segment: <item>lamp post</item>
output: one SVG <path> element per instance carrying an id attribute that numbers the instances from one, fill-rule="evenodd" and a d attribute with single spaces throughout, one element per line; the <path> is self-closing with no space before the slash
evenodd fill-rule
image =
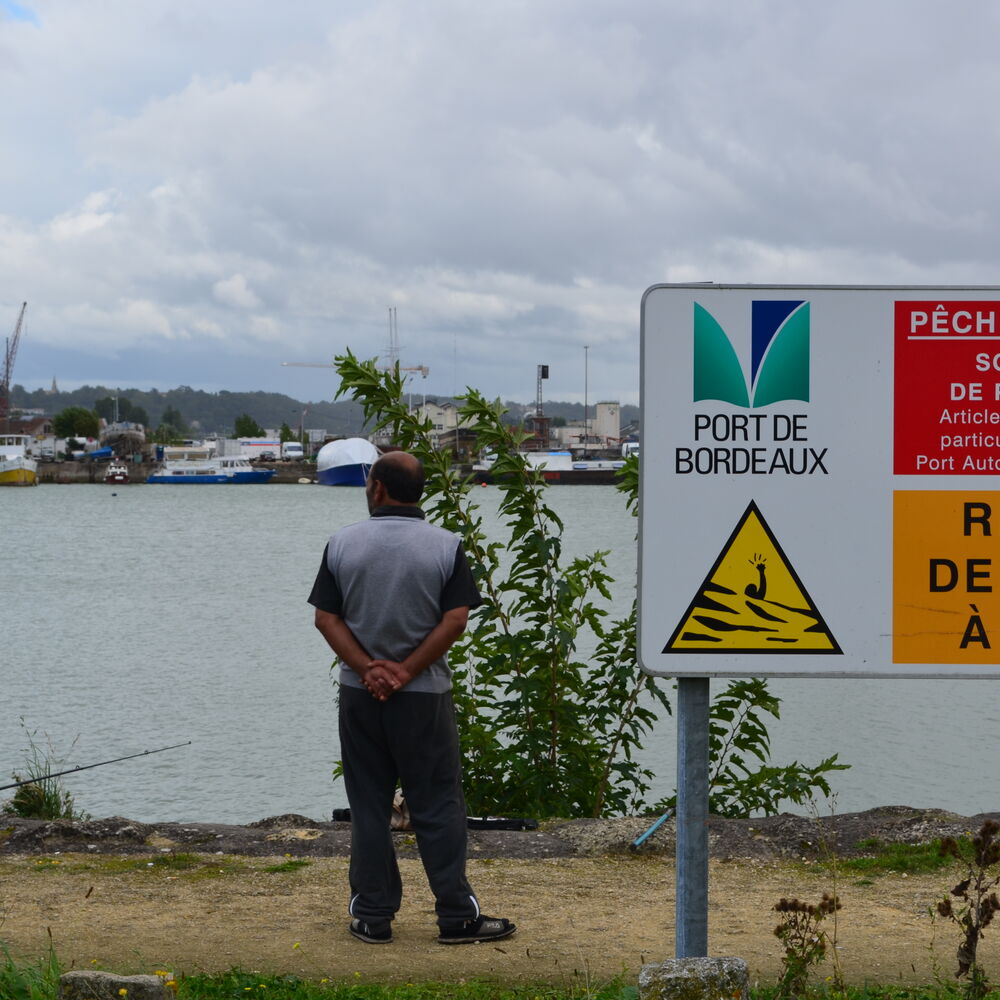
<path id="1" fill-rule="evenodd" d="M 585 345 L 584 349 L 585 353 L 585 403 L 584 426 L 584 458 L 586 458 L 589 451 L 589 422 L 588 389 L 589 363 L 589 345 Z"/>

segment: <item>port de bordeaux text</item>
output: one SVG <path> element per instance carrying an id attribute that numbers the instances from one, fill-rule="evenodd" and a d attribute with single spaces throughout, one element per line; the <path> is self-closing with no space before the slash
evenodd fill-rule
<path id="1" fill-rule="evenodd" d="M 675 448 L 675 473 L 682 475 L 829 475 L 826 464 L 828 448 L 816 449 L 807 444 L 807 414 L 756 413 L 742 414 L 716 413 L 699 413 L 694 415 L 693 432 L 694 446 Z"/>

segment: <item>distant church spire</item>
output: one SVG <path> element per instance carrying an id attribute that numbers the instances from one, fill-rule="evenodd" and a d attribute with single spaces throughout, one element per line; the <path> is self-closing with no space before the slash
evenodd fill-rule
<path id="1" fill-rule="evenodd" d="M 57 377 L 53 376 L 51 389 L 49 394 L 57 394 L 58 390 L 56 378 Z"/>

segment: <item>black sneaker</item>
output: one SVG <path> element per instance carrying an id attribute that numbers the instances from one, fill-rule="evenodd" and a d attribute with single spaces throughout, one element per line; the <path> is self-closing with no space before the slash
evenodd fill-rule
<path id="1" fill-rule="evenodd" d="M 448 944 L 475 943 L 500 940 L 510 936 L 516 931 L 516 925 L 504 918 L 497 918 L 482 915 L 453 928 L 442 928 L 438 938 L 439 943 Z"/>
<path id="2" fill-rule="evenodd" d="M 381 923 L 368 923 L 355 917 L 350 923 L 349 931 L 356 938 L 367 943 L 378 944 L 392 942 L 391 924 L 387 922 Z"/>

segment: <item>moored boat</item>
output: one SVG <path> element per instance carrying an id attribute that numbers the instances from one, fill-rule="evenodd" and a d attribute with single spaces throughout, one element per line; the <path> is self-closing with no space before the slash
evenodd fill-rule
<path id="1" fill-rule="evenodd" d="M 256 468 L 245 458 L 224 456 L 202 460 L 169 460 L 151 474 L 146 481 L 151 484 L 257 484 L 270 482 L 276 470 Z"/>
<path id="2" fill-rule="evenodd" d="M 317 456 L 317 482 L 322 485 L 341 486 L 364 486 L 371 467 L 379 457 L 377 449 L 368 440 L 361 438 L 350 438 L 330 442 L 322 447 Z"/>
<path id="3" fill-rule="evenodd" d="M 108 464 L 103 479 L 104 483 L 115 484 L 120 484 L 129 483 L 130 479 L 128 465 L 120 459 L 114 458 Z"/>
<path id="4" fill-rule="evenodd" d="M 37 462 L 28 455 L 29 436 L 14 434 L 2 434 L 0 438 L 0 486 L 26 486 L 37 485 Z"/>

